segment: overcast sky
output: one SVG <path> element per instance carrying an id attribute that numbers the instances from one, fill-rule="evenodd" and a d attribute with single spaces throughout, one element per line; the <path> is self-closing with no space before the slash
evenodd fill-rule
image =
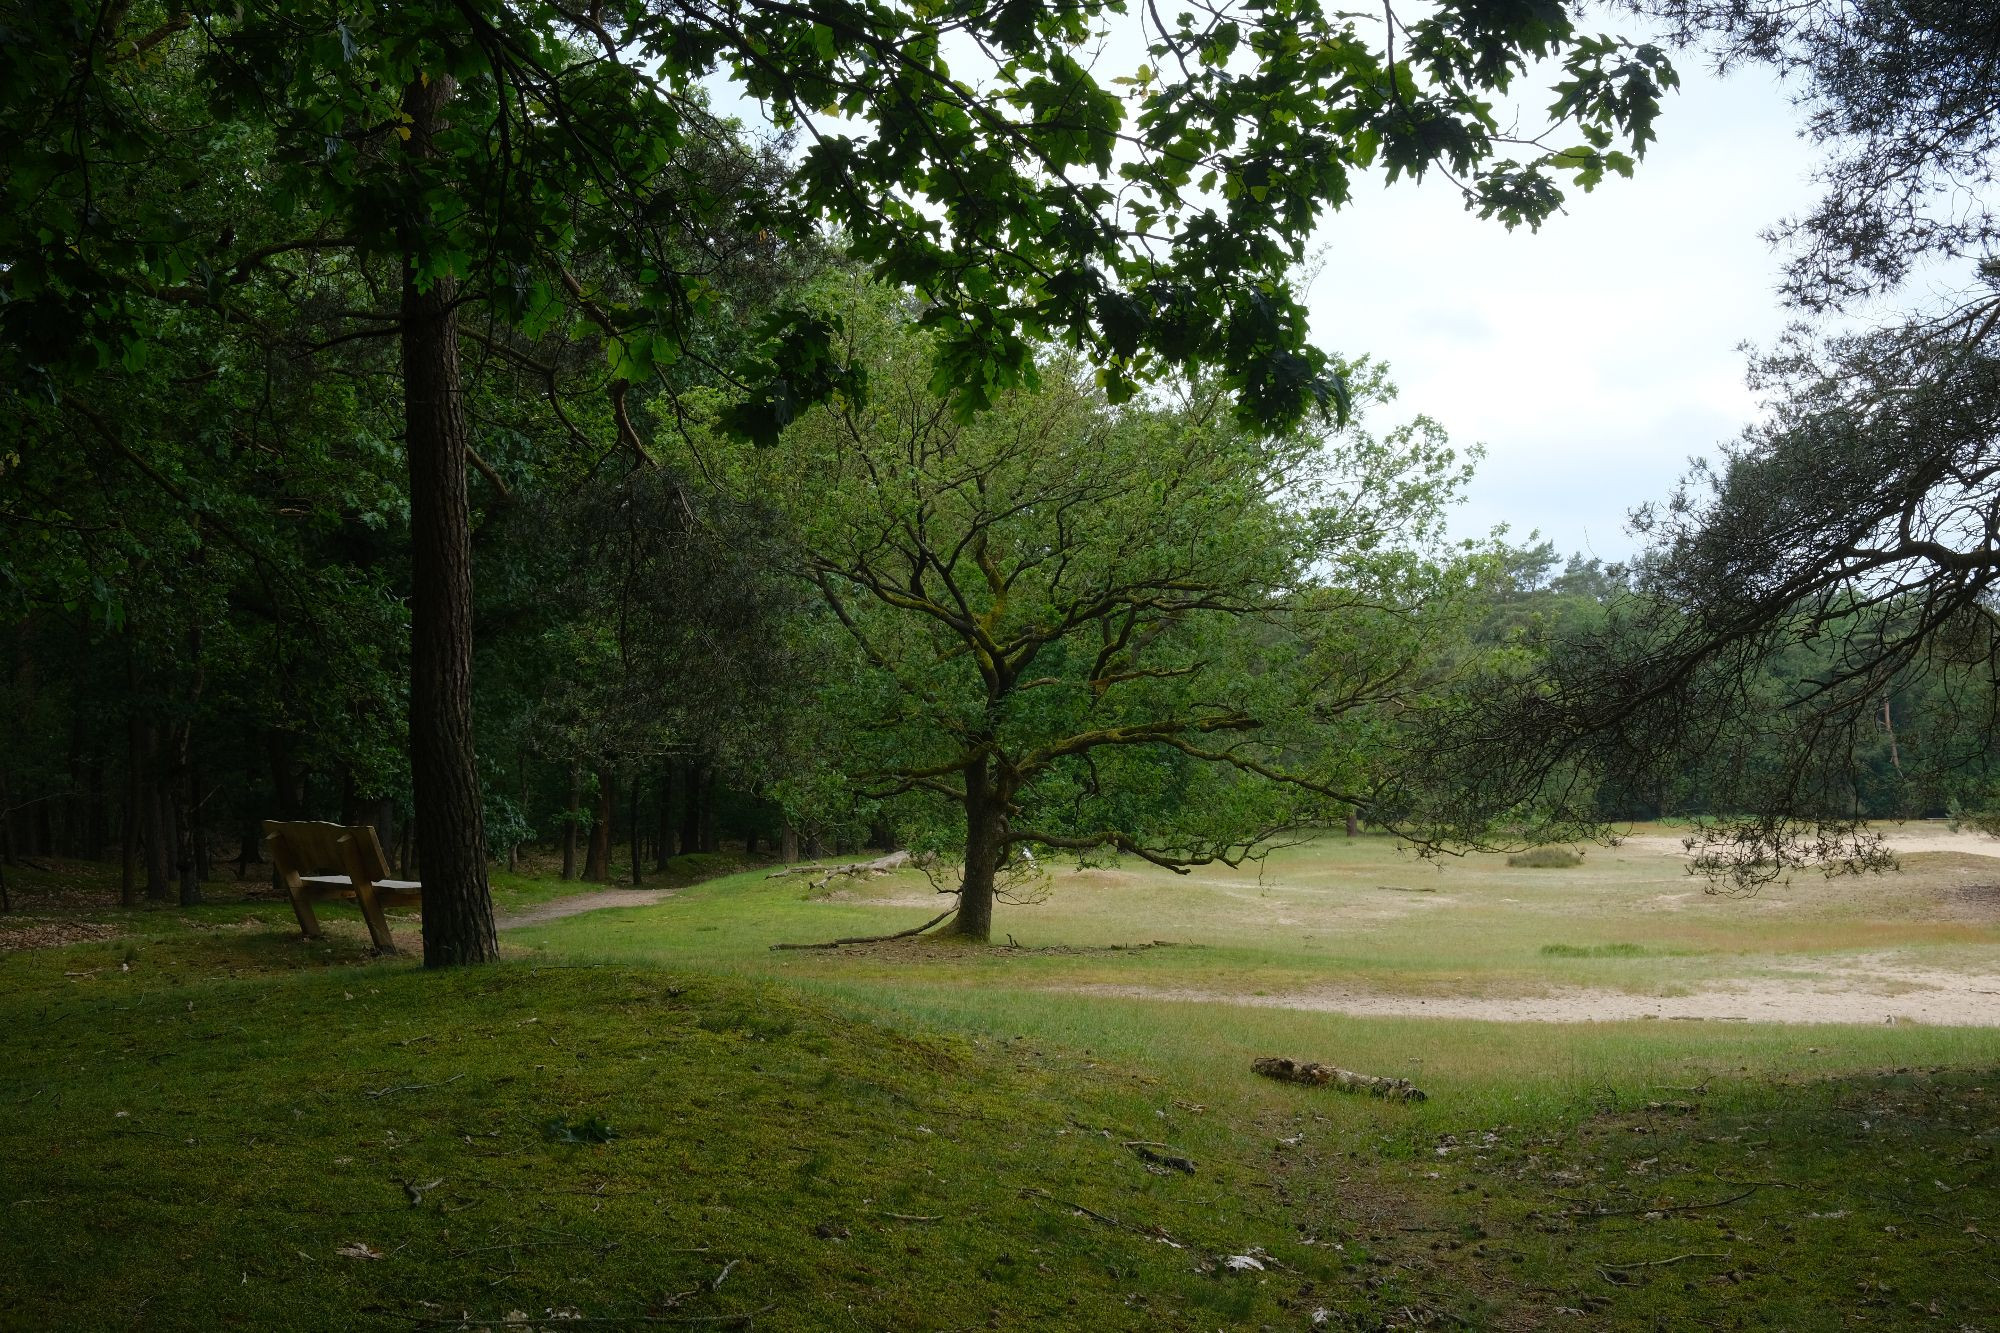
<path id="1" fill-rule="evenodd" d="M 1454 531 L 1469 537 L 1506 522 L 1517 540 L 1537 528 L 1561 549 L 1623 559 L 1635 549 L 1624 519 L 1634 504 L 1666 494 L 1691 457 L 1735 436 L 1754 414 L 1739 343 L 1770 340 L 1787 321 L 1774 296 L 1779 264 L 1759 232 L 1810 202 L 1814 149 L 1796 137 L 1797 114 L 1771 76 L 1756 68 L 1720 80 L 1683 53 L 1681 91 L 1670 99 L 1655 143 L 1632 180 L 1610 179 L 1535 233 L 1507 230 L 1462 211 L 1453 192 L 1438 185 L 1367 187 L 1321 230 L 1328 261 L 1309 295 L 1317 340 L 1349 356 L 1366 351 L 1388 362 L 1401 389 L 1401 413 L 1422 411 L 1441 421 L 1457 443 L 1483 442 L 1488 452 Z"/>

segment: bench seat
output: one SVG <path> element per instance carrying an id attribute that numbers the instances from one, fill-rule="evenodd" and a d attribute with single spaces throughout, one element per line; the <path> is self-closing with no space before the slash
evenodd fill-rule
<path id="1" fill-rule="evenodd" d="M 319 938 L 322 934 L 312 905 L 315 901 L 352 900 L 358 904 L 377 951 L 396 952 L 383 908 L 421 903 L 421 882 L 389 879 L 390 869 L 372 825 L 344 826 L 324 822 L 265 821 L 263 826 L 267 848 L 278 879 L 288 896 L 305 938 Z"/>

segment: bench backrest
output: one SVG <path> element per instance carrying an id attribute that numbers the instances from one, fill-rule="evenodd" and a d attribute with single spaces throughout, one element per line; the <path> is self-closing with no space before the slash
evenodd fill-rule
<path id="1" fill-rule="evenodd" d="M 374 828 L 370 825 L 344 826 L 328 822 L 263 821 L 265 840 L 274 866 L 290 888 L 296 888 L 298 875 L 336 873 L 372 883 L 389 878 L 391 872 Z"/>

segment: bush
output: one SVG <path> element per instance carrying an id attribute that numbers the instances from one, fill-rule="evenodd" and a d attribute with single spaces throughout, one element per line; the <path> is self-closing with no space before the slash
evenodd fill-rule
<path id="1" fill-rule="evenodd" d="M 1518 868 L 1551 869 L 1572 868 L 1583 864 L 1583 853 L 1565 847 L 1543 846 L 1508 855 L 1507 866 Z"/>

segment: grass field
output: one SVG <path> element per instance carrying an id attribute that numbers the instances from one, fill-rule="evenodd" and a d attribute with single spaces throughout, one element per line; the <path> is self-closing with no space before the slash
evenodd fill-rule
<path id="1" fill-rule="evenodd" d="M 1570 869 L 1510 868 L 1498 857 L 1425 865 L 1376 837 L 1286 849 L 1258 870 L 1173 876 L 1125 867 L 1051 874 L 1047 901 L 999 916 L 1019 947 L 982 950 L 920 940 L 825 952 L 768 947 L 913 926 L 936 910 L 920 874 L 809 886 L 756 869 L 684 887 L 650 905 L 510 928 L 508 965 L 429 977 L 405 959 L 367 959 L 358 923 L 335 914 L 329 942 L 298 942 L 282 904 L 252 900 L 123 916 L 93 900 L 91 872 L 20 879 L 30 932 L 115 935 L 0 955 L 0 1134 L 13 1236 L 0 1260 L 0 1322 L 20 1328 L 569 1326 L 825 1328 L 2000 1327 L 1992 1238 L 2000 1236 L 2000 1033 L 1977 1007 L 2000 967 L 2000 861 L 1954 845 L 1916 851 L 1901 874 L 1867 881 L 1798 880 L 1742 902 L 1708 897 L 1681 870 L 1666 832 L 1646 830 Z M 1414 1079 L 1429 1100 L 1407 1106 L 1256 1079 L 1249 1060 L 1273 1053 Z M 1960 1022 L 1567 1021 L 1673 1006 L 1793 1005 L 1789 1014 L 1950 1010 Z M 501 884 L 503 908 L 545 908 L 573 888 L 530 877 Z"/>

